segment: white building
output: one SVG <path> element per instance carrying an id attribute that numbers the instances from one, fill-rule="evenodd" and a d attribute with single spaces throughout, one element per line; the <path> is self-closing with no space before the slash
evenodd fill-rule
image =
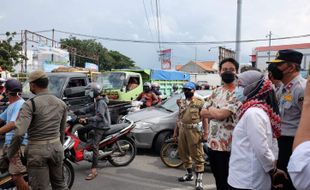
<path id="1" fill-rule="evenodd" d="M 253 50 L 252 57 L 252 61 L 251 59 L 252 64 L 261 70 L 265 70 L 267 67 L 266 61 L 267 63 L 268 59 L 272 60 L 275 59 L 275 56 L 278 51 L 278 50 L 289 49 L 293 49 L 302 53 L 303 53 L 303 59 L 301 64 L 301 68 L 304 70 L 309 70 L 310 58 L 310 43 L 304 43 L 302 44 L 293 44 L 285 45 L 269 46 L 265 46 L 257 47 Z M 269 51 L 270 53 L 270 58 L 269 55 Z"/>

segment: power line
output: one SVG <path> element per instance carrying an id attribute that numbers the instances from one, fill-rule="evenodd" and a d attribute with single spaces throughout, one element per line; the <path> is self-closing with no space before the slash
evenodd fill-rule
<path id="1" fill-rule="evenodd" d="M 37 33 L 45 33 L 54 31 L 51 29 L 50 30 L 46 30 L 36 31 L 33 32 Z M 6 33 L 0 33 L 0 36 L 6 36 Z M 19 32 L 16 32 L 16 35 L 20 35 L 23 33 Z M 12 33 L 14 32 L 9 32 Z"/>
<path id="2" fill-rule="evenodd" d="M 146 1 L 142 0 L 143 2 L 144 9 L 147 23 L 148 27 L 149 30 L 152 38 L 153 38 L 153 36 L 150 25 L 148 16 L 147 11 L 145 4 L 145 2 Z"/>
<path id="3" fill-rule="evenodd" d="M 156 18 L 157 24 L 158 39 L 159 51 L 161 50 L 161 46 L 160 33 L 160 23 L 159 25 L 160 21 L 159 12 L 158 0 L 155 0 L 156 8 L 156 16 L 157 20 Z"/>
<path id="4" fill-rule="evenodd" d="M 230 44 L 238 42 L 243 43 L 262 42 L 268 41 L 270 40 L 265 38 L 262 38 L 258 39 L 252 39 L 236 41 L 236 40 L 216 41 L 161 41 L 160 44 L 181 45 L 200 45 L 219 44 Z M 135 43 L 151 44 L 155 44 L 159 43 L 157 41 L 147 40 L 136 40 L 126 39 L 114 38 L 91 35 L 79 33 L 69 32 L 55 29 L 55 32 L 57 32 L 74 36 L 78 36 L 96 39 L 108 41 L 124 42 Z M 310 34 L 305 34 L 301 35 L 289 36 L 285 37 L 271 38 L 272 41 L 278 40 L 282 40 L 300 38 L 310 37 Z"/>

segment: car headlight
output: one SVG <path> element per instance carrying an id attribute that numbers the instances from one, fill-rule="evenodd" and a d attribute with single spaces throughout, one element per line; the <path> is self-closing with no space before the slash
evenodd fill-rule
<path id="1" fill-rule="evenodd" d="M 135 129 L 139 129 L 137 130 L 141 129 L 139 130 L 144 129 L 151 129 L 152 128 L 152 124 L 150 123 L 139 121 L 135 123 Z"/>

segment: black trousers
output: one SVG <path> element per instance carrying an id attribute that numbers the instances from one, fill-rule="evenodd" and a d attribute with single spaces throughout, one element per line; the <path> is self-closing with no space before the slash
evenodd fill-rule
<path id="1" fill-rule="evenodd" d="M 229 186 L 229 190 L 251 190 L 249 189 L 243 189 L 235 188 L 231 186 Z"/>
<path id="2" fill-rule="evenodd" d="M 227 181 L 228 177 L 229 165 L 230 152 L 224 151 L 216 151 L 209 148 L 208 150 L 208 154 L 210 162 L 211 169 L 215 178 L 217 190 L 229 190 L 230 188 Z"/>
<path id="3" fill-rule="evenodd" d="M 285 171 L 289 178 L 289 180 L 285 180 L 282 190 L 295 190 L 289 175 L 287 171 L 287 168 L 290 157 L 292 154 L 292 149 L 294 138 L 295 137 L 289 136 L 281 136 L 278 140 L 279 151 L 279 155 L 277 163 L 277 167 L 282 170 Z"/>
<path id="4" fill-rule="evenodd" d="M 91 124 L 89 124 L 78 130 L 78 135 L 81 140 L 85 142 L 86 142 L 88 141 L 87 137 L 86 137 L 91 130 L 94 130 L 94 132 L 91 137 L 93 139 L 91 139 L 93 155 L 92 164 L 91 168 L 96 168 L 98 164 L 99 150 L 99 145 L 102 138 L 103 134 L 104 136 L 105 130 L 100 129 L 96 128 Z"/>

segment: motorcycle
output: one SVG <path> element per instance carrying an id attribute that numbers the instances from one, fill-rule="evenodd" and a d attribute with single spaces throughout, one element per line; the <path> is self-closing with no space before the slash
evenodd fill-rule
<path id="1" fill-rule="evenodd" d="M 65 158 L 63 162 L 63 169 L 64 173 L 65 181 L 69 189 L 71 188 L 74 182 L 75 177 L 75 173 L 71 163 L 70 163 L 66 157 Z M 8 171 L 1 171 L 0 174 L 0 189 L 12 189 L 15 187 L 15 183 L 14 183 L 12 178 Z M 74 146 L 73 142 L 71 138 L 66 138 L 63 145 L 64 151 L 66 151 L 71 148 L 72 148 L 73 144 Z M 26 171 L 23 176 L 26 182 L 27 180 L 28 182 L 28 175 Z M 52 189 L 51 186 L 50 189 Z"/>
<path id="2" fill-rule="evenodd" d="M 161 149 L 160 153 L 160 157 L 162 161 L 167 167 L 176 168 L 177 168 L 183 165 L 183 163 L 179 156 L 178 149 L 178 143 L 174 138 L 170 138 L 165 141 Z M 207 153 L 207 149 L 208 149 L 206 144 L 202 142 L 205 155 L 204 154 L 205 162 L 205 171 L 209 170 L 210 164 Z"/>
<path id="3" fill-rule="evenodd" d="M 132 162 L 136 155 L 136 148 L 135 143 L 130 134 L 131 131 L 134 127 L 134 122 L 127 120 L 123 123 L 119 124 L 111 125 L 110 129 L 105 132 L 99 144 L 99 155 L 98 160 L 108 161 L 114 166 L 118 167 L 121 166 L 126 166 Z M 69 160 L 75 163 L 85 160 L 91 162 L 92 162 L 93 153 L 91 148 L 90 137 L 93 133 L 91 130 L 87 135 L 86 142 L 81 140 L 78 135 L 77 130 L 84 126 L 82 124 L 78 124 L 78 117 L 71 115 L 69 121 L 67 122 L 68 126 L 65 132 L 66 136 L 71 138 L 74 142 L 72 148 L 66 150 L 65 153 Z"/>

